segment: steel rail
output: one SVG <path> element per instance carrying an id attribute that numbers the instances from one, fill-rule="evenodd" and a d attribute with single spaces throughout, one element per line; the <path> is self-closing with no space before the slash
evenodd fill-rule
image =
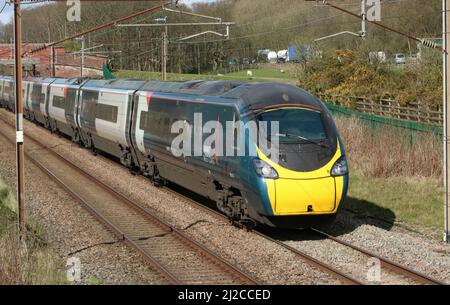
<path id="1" fill-rule="evenodd" d="M 202 245 L 161 219 L 148 209 L 133 201 L 84 170 L 71 161 L 30 135 L 25 136 L 44 149 L 86 177 L 97 185 L 118 198 L 129 207 L 135 210 L 154 224 L 160 227 L 169 233 L 174 234 L 177 239 L 206 259 L 211 263 L 217 266 L 234 277 L 243 284 L 249 284 L 251 285 L 259 283 L 253 277 L 245 273 Z M 74 190 L 55 175 L 43 164 L 35 159 L 28 153 L 25 155 L 35 164 L 65 189 L 71 195 L 85 206 L 90 212 L 106 226 L 114 232 L 115 234 L 141 253 L 154 267 L 168 278 L 173 284 L 183 284 L 178 278 L 163 265 L 151 256 L 129 236 L 105 217 L 91 204 L 78 195 Z M 2 129 L 0 132 L 8 141 L 13 142 L 9 137 L 5 135 Z M 2 117 L 3 122 L 7 120 Z"/>
<path id="2" fill-rule="evenodd" d="M 276 240 L 258 231 L 251 231 L 255 234 L 270 241 L 275 243 L 293 253 L 311 266 L 316 268 L 328 274 L 347 284 L 354 285 L 362 285 L 363 283 L 328 265 L 282 242 Z M 171 189 L 166 186 L 161 188 L 165 193 L 178 198 L 195 208 L 200 209 L 219 220 L 224 222 L 228 222 L 228 218 L 222 214 L 199 203 L 186 196 Z M 47 148 L 51 152 L 66 160 L 66 162 L 72 166 L 77 166 L 70 161 L 66 159 L 53 150 L 44 145 L 40 145 Z M 105 157 L 100 156 L 106 161 L 117 167 L 117 163 Z M 140 204 L 135 203 L 135 208 L 142 209 Z M 104 184 L 104 183 L 95 178 L 96 183 Z M 92 175 L 81 169 L 86 175 L 92 176 Z M 30 135 L 26 135 L 28 138 L 33 139 Z M 6 120 L 2 117 L 0 118 L 4 121 Z M 121 197 L 124 195 L 119 193 Z M 116 192 L 113 188 L 112 191 Z M 146 179 L 143 176 L 142 179 Z M 129 199 L 125 197 L 125 199 Z"/>
<path id="3" fill-rule="evenodd" d="M 443 285 L 444 283 L 421 273 L 408 268 L 361 248 L 341 240 L 317 229 L 312 229 L 315 233 L 355 250 L 368 256 L 378 258 L 384 267 L 400 275 L 410 278 L 419 283 L 424 284 Z M 274 243 L 286 249 L 300 257 L 312 266 L 313 266 L 349 284 L 358 285 L 365 284 L 360 281 L 349 276 L 333 267 L 330 266 L 308 255 L 297 249 L 290 246 L 285 243 L 268 236 L 263 233 L 254 230 L 253 233 Z M 227 217 L 219 212 L 204 205 L 164 185 L 161 190 L 180 199 L 195 208 L 202 210 L 211 216 L 219 220 L 226 222 L 229 221 Z M 117 162 L 102 156 L 100 156 L 106 161 L 117 166 Z M 136 203 L 137 207 L 141 207 L 140 205 Z"/>
<path id="4" fill-rule="evenodd" d="M 446 283 L 440 281 L 432 278 L 426 275 L 403 266 L 369 251 L 341 240 L 317 229 L 312 229 L 315 233 L 348 247 L 365 255 L 379 259 L 382 265 L 386 268 L 396 273 L 414 280 L 415 281 L 422 284 L 441 285 L 446 285 Z M 167 187 L 164 187 L 163 190 L 170 194 L 179 198 L 193 206 L 203 210 L 217 219 L 222 220 L 227 220 L 226 216 L 213 209 L 209 208 L 202 204 Z M 326 271 L 330 267 L 321 262 L 288 245 L 283 242 L 272 238 L 261 232 L 254 230 L 252 232 L 281 246 L 301 256 L 305 255 L 305 259 L 309 260 L 312 259 L 312 263 L 322 270 Z M 330 272 L 339 277 L 343 276 L 346 277 L 348 276 L 332 267 L 331 268 Z M 348 279 L 343 280 L 351 284 L 352 277 Z M 358 284 L 363 284 L 361 281 L 355 280 Z"/>
<path id="5" fill-rule="evenodd" d="M 274 239 L 256 230 L 252 230 L 251 233 L 255 234 L 280 246 L 295 254 L 297 256 L 302 258 L 305 262 L 314 267 L 326 273 L 331 275 L 339 280 L 351 285 L 365 285 L 362 282 L 342 272 L 331 266 L 316 259 L 311 256 L 280 241 Z M 179 193 L 165 186 L 161 189 L 167 193 L 180 199 L 195 208 L 200 209 L 204 211 L 211 216 L 221 221 L 229 222 L 228 218 L 224 215 L 190 198 Z"/>
<path id="6" fill-rule="evenodd" d="M 362 253 L 367 256 L 379 259 L 381 263 L 381 266 L 403 276 L 407 277 L 417 282 L 422 284 L 433 285 L 445 285 L 445 283 L 438 280 L 432 278 L 422 273 L 418 272 L 406 267 L 396 263 L 386 258 L 380 256 L 367 250 L 352 244 L 315 228 L 309 229 L 316 234 L 320 236 L 331 240 L 337 243 Z"/>
<path id="7" fill-rule="evenodd" d="M 110 230 L 111 232 L 130 246 L 141 253 L 148 262 L 159 272 L 168 279 L 171 284 L 181 284 L 181 282 L 170 272 L 162 265 L 149 255 L 131 238 L 99 212 L 95 207 L 85 200 L 75 192 L 65 183 L 55 175 L 42 163 L 35 159 L 34 159 L 32 155 L 25 151 L 25 155 L 30 161 L 64 189 L 68 194 L 81 203 L 89 212 L 96 219 Z M 14 143 L 0 128 L 0 136 L 2 137 L 12 144 Z"/>

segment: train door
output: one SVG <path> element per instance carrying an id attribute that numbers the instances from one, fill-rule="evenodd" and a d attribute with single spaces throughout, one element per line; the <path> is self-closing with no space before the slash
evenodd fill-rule
<path id="1" fill-rule="evenodd" d="M 44 122 L 47 115 L 46 106 L 47 92 L 48 84 L 43 83 L 41 86 L 41 95 L 39 101 L 39 110 L 42 115 L 44 119 Z"/>
<path id="2" fill-rule="evenodd" d="M 95 122 L 96 105 L 98 101 L 99 97 L 99 91 L 92 90 L 88 90 L 84 89 L 81 93 L 80 100 L 79 117 L 80 127 L 82 139 L 85 141 L 85 145 L 89 147 L 92 145 L 92 135 L 96 133 Z"/>
<path id="3" fill-rule="evenodd" d="M 30 115 L 32 120 L 35 120 L 41 123 L 43 123 L 43 115 L 41 112 L 41 100 L 43 99 L 42 88 L 42 84 L 39 82 L 33 82 L 31 90 L 30 103 Z"/>
<path id="4" fill-rule="evenodd" d="M 76 126 L 75 121 L 75 110 L 77 102 L 77 89 L 72 87 L 68 87 L 67 86 L 65 95 L 66 95 L 65 116 L 67 123 L 74 127 Z"/>
<path id="5" fill-rule="evenodd" d="M 23 109 L 25 117 L 28 117 L 28 98 L 28 92 L 29 82 L 27 81 L 23 81 L 22 91 Z"/>
<path id="6" fill-rule="evenodd" d="M 74 115 L 75 125 L 77 129 L 81 131 L 81 112 L 82 102 L 83 90 L 81 90 L 81 87 L 76 89 L 76 96 L 74 108 Z"/>
<path id="7" fill-rule="evenodd" d="M 241 162 L 242 158 L 241 157 L 245 152 L 245 145 L 246 147 L 245 138 L 241 133 L 241 125 L 240 118 L 238 110 L 234 107 L 226 107 L 220 119 L 221 123 L 224 127 L 225 132 L 224 135 L 224 150 L 223 165 L 228 176 L 233 180 L 240 176 Z"/>
<path id="8" fill-rule="evenodd" d="M 4 82 L 4 86 L 3 103 L 3 107 L 7 108 L 9 107 L 9 103 L 11 96 L 11 91 L 12 83 L 9 79 L 5 79 Z"/>
<path id="9" fill-rule="evenodd" d="M 42 107 L 41 106 L 42 112 L 48 119 L 49 115 L 49 103 L 51 102 L 50 98 L 50 94 L 51 84 L 57 79 L 52 79 L 47 83 L 43 84 L 42 88 L 43 92 L 45 95 Z"/>
<path id="10" fill-rule="evenodd" d="M 126 135 L 127 141 L 134 163 L 133 165 L 138 168 L 141 166 L 140 162 L 140 158 L 138 157 L 139 153 L 139 148 L 137 147 L 135 122 L 136 118 L 136 112 L 139 107 L 138 106 L 140 95 L 138 91 L 136 91 L 129 96 L 128 107 L 127 123 L 126 130 Z"/>
<path id="11" fill-rule="evenodd" d="M 9 87 L 9 93 L 8 106 L 11 111 L 15 112 L 15 83 L 13 79 L 12 78 L 9 82 L 10 86 Z"/>
<path id="12" fill-rule="evenodd" d="M 3 106 L 4 94 L 4 79 L 1 79 L 0 77 L 0 106 Z"/>
<path id="13" fill-rule="evenodd" d="M 79 143 L 83 140 L 81 132 L 81 123 L 80 118 L 81 114 L 82 96 L 82 92 L 81 87 L 84 85 L 82 84 L 68 88 L 67 97 L 73 102 L 70 102 L 71 106 L 71 110 L 69 113 L 70 118 L 67 119 L 71 122 L 74 133 L 73 141 Z"/>

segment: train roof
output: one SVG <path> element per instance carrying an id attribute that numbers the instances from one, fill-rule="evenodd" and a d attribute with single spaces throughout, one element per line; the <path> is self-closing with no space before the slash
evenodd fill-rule
<path id="1" fill-rule="evenodd" d="M 302 105 L 319 110 L 323 110 L 323 105 L 320 100 L 308 92 L 293 85 L 282 83 L 251 83 L 231 80 L 227 81 L 205 81 L 201 80 L 183 81 L 150 81 L 126 79 L 115 79 L 111 80 L 86 80 L 83 84 L 83 88 L 90 88 L 94 89 L 107 88 L 124 90 L 128 91 L 133 90 L 159 92 L 181 94 L 188 94 L 198 96 L 206 96 L 233 99 L 239 99 L 242 109 L 250 111 L 278 105 Z M 80 84 L 84 80 L 79 78 L 66 79 L 62 78 L 40 78 L 36 79 L 41 83 L 65 84 L 70 86 Z M 13 78 L 6 76 L 0 76 L 1 78 L 6 79 Z"/>
<path id="2" fill-rule="evenodd" d="M 322 111 L 323 107 L 319 99 L 306 91 L 293 85 L 282 83 L 252 83 L 237 81 L 198 81 L 174 82 L 149 81 L 139 90 L 144 91 L 151 91 L 172 93 L 189 94 L 200 96 L 206 96 L 237 99 L 240 100 L 244 109 L 254 110 L 276 105 L 301 105 Z"/>
<path id="3" fill-rule="evenodd" d="M 290 84 L 280 83 L 248 83 L 237 87 L 223 95 L 223 97 L 232 98 L 239 98 L 242 102 L 243 108 L 249 111 L 278 105 L 300 105 L 319 110 L 323 110 L 323 105 L 318 98 L 314 96 L 305 90 Z"/>
<path id="4" fill-rule="evenodd" d="M 43 84 L 49 84 L 55 81 L 56 79 L 57 81 L 57 78 L 49 77 L 44 77 L 40 79 L 39 82 Z"/>
<path id="5" fill-rule="evenodd" d="M 170 82 L 150 81 L 145 84 L 140 90 L 145 91 L 153 91 L 171 93 L 176 93 L 197 95 L 208 96 L 220 96 L 232 89 L 243 84 L 242 82 L 232 81 L 213 81 L 191 80 L 193 81 L 177 82 Z"/>
<path id="6" fill-rule="evenodd" d="M 56 78 L 52 84 L 67 85 L 77 85 L 81 84 L 82 80 L 83 79 L 77 78 L 66 79 L 62 78 Z"/>
<path id="7" fill-rule="evenodd" d="M 142 80 L 138 80 L 118 79 L 115 79 L 111 80 L 89 80 L 84 83 L 83 88 L 105 88 L 125 90 L 137 90 L 143 86 L 146 82 L 147 81 Z"/>

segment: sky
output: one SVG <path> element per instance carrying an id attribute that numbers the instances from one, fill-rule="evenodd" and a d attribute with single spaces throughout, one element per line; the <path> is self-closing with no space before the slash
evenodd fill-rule
<path id="1" fill-rule="evenodd" d="M 11 5 L 6 5 L 6 6 L 3 11 L 0 15 L 0 21 L 3 23 L 7 23 L 10 19 L 12 16 L 12 14 L 13 10 Z M 0 0 L 0 9 L 2 8 L 5 3 L 6 0 Z"/>
<path id="2" fill-rule="evenodd" d="M 13 14 L 13 9 L 12 5 L 6 5 L 6 6 L 3 11 L 0 15 L 0 22 L 4 23 L 8 23 L 11 19 Z M 181 4 L 182 3 L 189 5 L 190 5 L 197 2 L 212 2 L 217 0 L 181 0 Z M 0 0 L 0 9 L 2 8 L 5 3 L 6 0 Z M 35 5 L 37 4 L 32 4 Z"/>

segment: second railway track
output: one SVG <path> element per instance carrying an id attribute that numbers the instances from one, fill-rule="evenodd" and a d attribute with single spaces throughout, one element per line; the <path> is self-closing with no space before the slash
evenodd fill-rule
<path id="1" fill-rule="evenodd" d="M 353 285 L 362 285 L 362 282 L 326 263 L 322 262 L 303 252 L 291 247 L 284 243 L 274 239 L 257 231 L 252 232 L 284 248 L 298 257 L 307 264 L 334 278 L 338 279 L 341 283 Z M 161 189 L 172 196 L 179 197 L 182 201 L 187 203 L 195 208 L 199 209 L 222 221 L 227 221 L 226 217 L 218 212 L 205 206 L 198 202 L 186 196 L 167 187 L 162 187 Z M 0 116 L 0 120 L 4 121 L 4 124 L 9 124 L 11 129 L 13 123 L 11 119 Z M 45 148 L 60 158 L 64 158 L 55 151 L 50 148 Z M 116 163 L 108 158 L 102 157 L 108 162 L 113 165 L 117 165 Z M 25 136 L 33 141 L 38 141 L 28 134 Z M 67 160 L 63 162 L 68 162 L 73 165 L 71 161 Z M 44 144 L 40 144 L 41 148 L 46 146 Z M 82 171 L 86 174 L 91 175 L 80 169 Z M 126 171 L 126 168 L 122 167 L 124 171 Z M 162 268 L 162 272 L 167 271 Z M 144 176 L 142 179 L 146 179 Z M 29 145 L 28 141 L 27 148 Z"/>
<path id="2" fill-rule="evenodd" d="M 383 267 L 399 275 L 416 283 L 437 285 L 446 284 L 431 278 L 425 275 L 398 264 L 361 248 L 345 242 L 324 232 L 312 229 L 312 232 L 326 239 L 329 239 L 335 242 L 352 249 L 366 256 L 377 258 L 379 259 Z M 342 271 L 335 267 L 314 258 L 306 253 L 283 242 L 273 238 L 259 231 L 253 231 L 252 233 L 271 241 L 293 253 L 308 264 L 337 279 L 346 284 L 359 285 L 364 284 L 364 282 L 357 279 Z M 217 219 L 224 221 L 228 221 L 226 217 L 217 211 L 206 206 L 187 196 L 168 187 L 163 187 L 162 190 L 167 193 L 180 199 L 190 205 L 207 213 Z M 104 159 L 112 164 L 118 165 L 111 160 L 103 156 Z M 250 279 L 249 283 L 255 282 Z M 1 119 L 7 121 L 4 117 Z M 123 168 L 124 172 L 127 169 Z M 138 204 L 137 206 L 142 209 Z"/>
<path id="3" fill-rule="evenodd" d="M 426 275 L 396 263 L 390 260 L 375 254 L 367 250 L 352 244 L 345 241 L 320 230 L 312 228 L 311 231 L 315 234 L 323 238 L 329 239 L 341 245 L 354 250 L 370 258 L 375 258 L 379 260 L 382 267 L 383 267 L 406 278 L 408 278 L 420 284 L 431 285 L 444 285 L 445 283 L 432 278 Z"/>
<path id="4" fill-rule="evenodd" d="M 59 154 L 33 138 L 26 136 L 27 140 L 26 157 L 53 179 L 78 201 L 96 218 L 112 231 L 119 238 L 142 254 L 145 259 L 157 270 L 165 276 L 170 283 L 175 284 L 257 284 L 256 280 L 214 253 L 138 204 L 132 201 L 116 191 Z M 13 144 L 13 128 L 8 123 L 0 122 L 0 134 L 7 140 Z"/>
<path id="5" fill-rule="evenodd" d="M 445 285 L 446 283 L 440 281 L 432 278 L 422 273 L 415 271 L 367 250 L 344 241 L 325 232 L 312 228 L 310 231 L 322 238 L 328 239 L 334 242 L 351 249 L 367 257 L 379 259 L 382 267 L 402 277 L 418 284 L 433 285 Z M 302 251 L 257 230 L 254 230 L 253 233 L 271 241 L 292 252 L 311 265 L 337 278 L 343 282 L 349 284 L 363 285 L 363 282 L 350 276 L 346 273 L 336 268 L 314 258 Z M 195 207 L 201 209 L 215 218 L 223 221 L 227 221 L 226 217 L 217 211 L 206 206 L 192 199 L 169 188 L 165 188 L 164 190 L 181 199 L 190 205 Z"/>

